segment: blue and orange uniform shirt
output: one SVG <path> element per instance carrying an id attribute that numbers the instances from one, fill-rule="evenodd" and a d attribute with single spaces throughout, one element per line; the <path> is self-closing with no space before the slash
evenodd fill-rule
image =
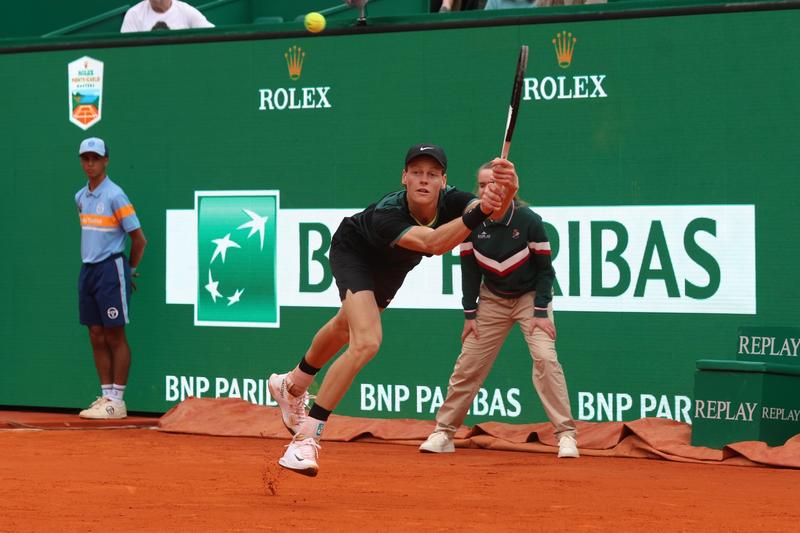
<path id="1" fill-rule="evenodd" d="M 83 263 L 93 264 L 98 263 L 115 254 L 122 253 L 125 247 L 125 235 L 141 227 L 133 206 L 122 189 L 106 176 L 96 189 L 91 192 L 87 185 L 77 192 L 75 198 L 80 218 L 81 230 L 81 254 Z"/>

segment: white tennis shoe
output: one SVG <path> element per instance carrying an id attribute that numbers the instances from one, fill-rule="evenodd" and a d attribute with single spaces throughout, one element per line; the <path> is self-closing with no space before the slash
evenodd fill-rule
<path id="1" fill-rule="evenodd" d="M 307 392 L 299 396 L 293 396 L 288 389 L 289 385 L 286 378 L 288 374 L 272 374 L 269 378 L 268 383 L 268 387 L 271 397 L 277 402 L 281 412 L 283 422 L 289 432 L 293 435 L 295 435 L 306 416 L 306 406 L 309 396 Z"/>
<path id="2" fill-rule="evenodd" d="M 82 418 L 91 419 L 122 419 L 127 417 L 127 411 L 125 402 L 120 400 L 115 400 L 105 397 L 99 397 L 86 409 L 81 411 L 78 415 Z"/>
<path id="3" fill-rule="evenodd" d="M 278 464 L 284 468 L 288 469 L 305 476 L 314 477 L 317 475 L 319 469 L 317 461 L 319 451 L 321 448 L 320 444 L 314 438 L 298 435 L 285 447 L 287 448 L 283 456 L 279 459 Z"/>
<path id="4" fill-rule="evenodd" d="M 577 458 L 580 456 L 579 451 L 577 447 L 577 443 L 575 438 L 569 435 L 565 435 L 559 438 L 559 447 L 558 458 Z"/>
<path id="5" fill-rule="evenodd" d="M 455 452 L 455 449 L 452 437 L 448 433 L 441 431 L 435 431 L 430 434 L 426 441 L 419 446 L 419 451 L 423 453 L 451 453 Z"/>

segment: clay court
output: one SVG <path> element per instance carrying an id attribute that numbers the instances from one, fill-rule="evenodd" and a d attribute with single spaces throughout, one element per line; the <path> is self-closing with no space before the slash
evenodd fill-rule
<path id="1" fill-rule="evenodd" d="M 554 453 L 460 447 L 455 454 L 437 455 L 418 454 L 414 440 L 401 444 L 382 443 L 369 436 L 366 441 L 323 442 L 320 476 L 310 479 L 281 469 L 275 464 L 287 439 L 281 438 L 214 436 L 169 432 L 155 428 L 157 419 L 129 419 L 126 423 L 140 428 L 95 429 L 71 415 L 15 414 L 16 421 L 0 432 L 0 531 L 242 531 L 308 529 L 331 531 L 692 531 L 796 531 L 800 511 L 795 500 L 800 478 L 798 469 L 687 463 L 663 460 L 594 456 L 589 449 L 579 460 L 558 460 Z M 281 424 L 272 416 L 264 433 Z"/>

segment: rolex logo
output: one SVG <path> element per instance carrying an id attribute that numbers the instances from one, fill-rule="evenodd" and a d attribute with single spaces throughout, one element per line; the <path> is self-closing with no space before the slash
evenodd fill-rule
<path id="1" fill-rule="evenodd" d="M 552 41 L 555 51 L 559 66 L 562 68 L 566 68 L 570 66 L 572 60 L 575 44 L 577 40 L 571 32 L 563 31 L 558 33 Z"/>
<path id="2" fill-rule="evenodd" d="M 606 74 L 577 74 L 572 76 L 560 75 L 545 76 L 540 78 L 528 77 L 524 79 L 523 101 L 536 100 L 555 101 L 592 98 L 607 98 L 608 94 L 604 85 L 607 78 Z M 557 61 L 560 68 L 565 69 L 571 66 L 577 38 L 569 31 L 561 31 L 555 35 L 552 41 Z"/>
<path id="3" fill-rule="evenodd" d="M 331 86 L 301 87 L 294 85 L 290 87 L 266 88 L 258 89 L 259 99 L 258 111 L 321 109 L 333 107 L 329 93 Z M 306 53 L 300 46 L 292 45 L 284 54 L 291 81 L 299 80 L 301 76 Z M 314 72 L 315 76 L 319 76 L 319 72 Z M 276 63 L 275 68 L 279 68 Z"/>
<path id="4" fill-rule="evenodd" d="M 284 55 L 287 63 L 290 79 L 295 80 L 299 79 L 301 75 L 305 53 L 302 49 L 296 45 L 290 47 Z"/>

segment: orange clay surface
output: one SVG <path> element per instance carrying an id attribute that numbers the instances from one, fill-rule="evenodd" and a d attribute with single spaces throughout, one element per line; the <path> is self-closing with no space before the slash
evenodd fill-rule
<path id="1" fill-rule="evenodd" d="M 275 439 L 200 436 L 165 433 L 150 429 L 110 429 L 102 430 L 0 430 L 0 532 L 233 531 L 549 531 L 738 532 L 798 531 L 800 474 L 797 470 L 688 464 L 655 460 L 586 457 L 571 461 L 546 454 L 464 449 L 445 455 L 420 454 L 414 446 L 388 444 L 323 442 L 320 476 L 311 479 L 280 469 L 276 464 L 286 442 Z"/>

